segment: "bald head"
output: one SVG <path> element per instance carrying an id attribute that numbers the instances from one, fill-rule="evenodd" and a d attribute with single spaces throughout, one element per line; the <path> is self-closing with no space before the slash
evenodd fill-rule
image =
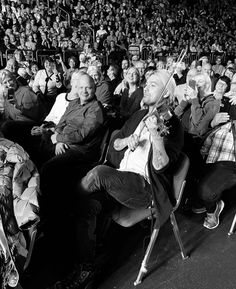
<path id="1" fill-rule="evenodd" d="M 95 98 L 95 84 L 93 78 L 86 73 L 83 73 L 79 78 L 77 84 L 78 82 L 77 90 L 78 88 L 78 93 L 80 100 L 81 104 L 85 104 L 89 102 Z"/>

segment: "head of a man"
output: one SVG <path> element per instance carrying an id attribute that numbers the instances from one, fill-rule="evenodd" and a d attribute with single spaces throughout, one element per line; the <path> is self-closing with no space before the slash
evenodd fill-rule
<path id="1" fill-rule="evenodd" d="M 215 98 L 220 99 L 223 97 L 225 93 L 229 91 L 230 87 L 230 79 L 226 76 L 221 76 L 218 80 L 215 87 Z"/>
<path id="2" fill-rule="evenodd" d="M 212 72 L 212 67 L 210 63 L 207 63 L 203 64 L 202 68 L 202 72 L 205 73 L 206 73 L 210 76 Z"/>
<path id="3" fill-rule="evenodd" d="M 8 70 L 12 73 L 16 73 L 18 69 L 18 65 L 16 60 L 14 59 L 16 58 L 12 58 L 8 60 L 6 64 L 6 68 L 4 68 Z"/>
<path id="4" fill-rule="evenodd" d="M 95 85 L 94 81 L 92 77 L 86 73 L 81 73 L 81 74 L 77 81 L 78 83 L 78 94 L 80 99 L 80 103 L 83 105 L 88 103 L 95 98 Z"/>
<path id="5" fill-rule="evenodd" d="M 162 102 L 162 98 L 166 95 L 173 95 L 175 87 L 176 87 L 174 79 L 170 76 L 170 73 L 166 70 L 159 70 L 155 72 L 147 79 L 146 87 L 145 85 L 144 92 L 143 103 L 149 107 L 153 107 L 158 104 Z M 170 79 L 169 84 L 168 82 L 169 78 Z M 165 87 L 167 83 L 167 87 Z"/>
<path id="6" fill-rule="evenodd" d="M 102 73 L 100 69 L 96 66 L 89 66 L 87 71 L 88 75 L 89 75 L 93 78 L 95 85 L 98 85 L 100 82 L 102 78 Z"/>

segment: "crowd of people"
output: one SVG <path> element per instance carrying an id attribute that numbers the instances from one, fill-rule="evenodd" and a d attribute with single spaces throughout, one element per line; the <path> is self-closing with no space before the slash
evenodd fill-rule
<path id="1" fill-rule="evenodd" d="M 96 277 L 97 271 L 95 264 L 96 254 L 97 220 L 123 205 L 131 209 L 148 208 L 153 200 L 157 209 L 157 217 L 161 225 L 165 222 L 175 202 L 171 189 L 174 168 L 182 151 L 190 158 L 190 166 L 184 198 L 188 201 L 189 209 L 196 213 L 205 213 L 203 226 L 208 229 L 214 229 L 219 226 L 221 213 L 224 208 L 223 193 L 236 186 L 236 72 L 236 58 L 228 59 L 227 63 L 222 63 L 221 51 L 235 50 L 234 38 L 224 33 L 234 34 L 235 21 L 231 18 L 230 2 L 202 2 L 198 5 L 185 3 L 177 4 L 165 1 L 110 1 L 98 0 L 91 4 L 86 1 L 58 1 L 56 5 L 73 12 L 70 26 L 56 14 L 56 8 L 49 8 L 45 17 L 45 5 L 36 1 L 24 5 L 17 1 L 1 1 L 2 14 L 0 18 L 4 40 L 3 52 L 11 48 L 13 52 L 0 72 L 0 131 L 3 138 L 20 145 L 25 152 L 24 159 L 33 171 L 37 167 L 40 179 L 39 212 L 42 223 L 41 227 L 46 237 L 52 240 L 57 238 L 58 228 L 69 222 L 74 224 L 73 232 L 67 232 L 75 238 L 74 269 L 66 278 L 56 282 L 51 288 L 84 288 Z M 103 65 L 94 50 L 99 50 L 100 43 L 105 51 L 110 46 L 116 49 L 116 44 L 127 48 L 129 44 L 159 46 L 161 51 L 177 51 L 187 47 L 192 53 L 193 47 L 203 50 L 200 58 L 188 64 L 185 58 L 178 63 L 175 55 L 159 58 L 155 57 L 144 60 L 137 54 Z M 27 245 L 14 217 L 14 207 L 7 191 L 1 190 L 0 195 L 0 214 L 9 247 L 14 255 L 26 255 Z M 42 66 L 35 62 L 30 62 L 22 45 L 27 42 L 35 43 L 31 48 L 48 50 L 54 40 L 59 44 L 58 37 L 64 43 L 73 42 L 72 47 L 81 43 L 81 53 L 77 56 L 72 56 L 65 62 L 60 52 L 53 56 L 45 55 Z M 96 32 L 96 41 L 79 33 L 79 22 L 88 23 Z M 110 142 L 105 160 L 101 160 L 105 143 L 113 130 L 119 130 Z M 208 51 L 218 51 L 219 55 L 212 64 L 208 55 Z M 11 278 L 10 266 L 0 272 Z M 15 185 L 8 189 L 14 194 L 20 189 Z M 7 154 L 1 151 L 1 163 Z M 163 111 L 167 111 L 167 118 L 163 116 Z M 194 26 L 196 33 L 190 34 Z M 51 7 L 55 2 L 49 0 Z M 12 46 L 12 37 L 16 45 Z M 65 45 L 64 50 L 71 49 Z"/>
<path id="2" fill-rule="evenodd" d="M 49 1 L 50 6 L 43 2 L 35 1 L 28 3 L 17 1 L 6 0 L 1 2 L 0 25 L 0 32 L 1 38 L 0 51 L 5 55 L 6 50 L 12 50 L 16 49 L 32 51 L 43 50 L 58 50 L 59 52 L 73 50 L 83 51 L 89 55 L 90 53 L 110 55 L 113 61 L 121 54 L 119 61 L 130 46 L 137 46 L 140 51 L 147 46 L 152 57 L 179 53 L 182 49 L 187 47 L 189 52 L 200 55 L 214 53 L 221 54 L 226 53 L 233 58 L 236 48 L 236 40 L 233 1 L 198 1 L 194 4 L 190 1 L 153 1 L 149 0 L 143 1 L 134 1 L 128 0 L 124 1 L 100 0 L 89 3 L 85 0 L 71 1 Z M 65 17 L 60 8 L 67 12 Z M 29 58 L 32 53 L 24 53 Z"/>

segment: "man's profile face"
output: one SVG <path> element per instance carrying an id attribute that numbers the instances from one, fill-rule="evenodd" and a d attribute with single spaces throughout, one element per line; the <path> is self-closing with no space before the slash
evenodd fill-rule
<path id="1" fill-rule="evenodd" d="M 148 79 L 146 85 L 144 89 L 144 95 L 143 100 L 144 104 L 151 106 L 158 102 L 160 100 L 162 92 L 164 88 L 164 85 L 160 79 L 159 79 L 157 74 L 152 74 Z"/>
<path id="2" fill-rule="evenodd" d="M 78 82 L 78 92 L 81 104 L 85 104 L 92 100 L 94 98 L 95 92 L 95 85 L 92 81 L 87 75 L 82 75 L 84 76 L 81 76 Z"/>

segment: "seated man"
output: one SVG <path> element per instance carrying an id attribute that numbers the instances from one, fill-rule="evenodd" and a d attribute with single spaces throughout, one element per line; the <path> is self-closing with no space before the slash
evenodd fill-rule
<path id="1" fill-rule="evenodd" d="M 94 80 L 96 87 L 96 91 L 95 93 L 98 101 L 100 101 L 105 108 L 108 105 L 112 104 L 112 92 L 108 82 L 104 79 L 100 68 L 94 65 L 90 65 L 92 66 L 89 66 L 87 72 Z"/>
<path id="2" fill-rule="evenodd" d="M 211 123 L 211 125 L 215 127 L 206 139 L 202 148 L 201 152 L 206 162 L 202 177 L 199 183 L 198 190 L 199 195 L 205 205 L 207 213 L 203 226 L 209 229 L 215 229 L 219 224 L 219 218 L 224 206 L 224 202 L 221 200 L 223 192 L 236 186 L 236 165 L 235 161 L 236 155 L 236 121 L 235 123 L 236 115 L 236 106 L 224 105 L 223 109 L 226 107 L 228 111 L 221 112 L 216 115 Z"/>
<path id="3" fill-rule="evenodd" d="M 169 118 L 165 124 L 170 133 L 163 135 L 159 129 L 159 117 L 163 99 L 161 95 L 169 77 L 169 73 L 163 69 L 162 71 L 156 72 L 148 79 L 146 88 L 144 90 L 144 96 L 143 100 L 148 109 L 137 111 L 127 122 L 112 142 L 108 155 L 108 164 L 100 165 L 91 170 L 81 181 L 79 185 L 78 195 L 80 206 L 83 209 L 78 210 L 78 216 L 76 228 L 77 243 L 77 264 L 74 275 L 61 281 L 57 282 L 53 288 L 64 288 L 65 284 L 71 287 L 67 288 L 83 288 L 93 278 L 94 274 L 93 264 L 95 241 L 94 234 L 95 228 L 93 220 L 94 216 L 103 208 L 108 201 L 117 205 L 122 204 L 132 209 L 143 208 L 147 208 L 151 203 L 154 198 L 159 213 L 158 220 L 161 225 L 169 216 L 170 212 L 175 201 L 171 191 L 172 184 L 173 168 L 178 157 L 183 144 L 183 135 L 182 128 L 178 119 L 173 115 Z M 85 206 L 80 204 L 85 202 L 100 201 L 101 207 L 97 204 L 91 213 L 86 212 Z M 175 86 L 173 78 L 166 89 L 170 90 Z"/>
<path id="4" fill-rule="evenodd" d="M 101 141 L 105 127 L 105 122 L 103 108 L 99 101 L 95 99 L 95 85 L 93 79 L 85 73 L 80 76 L 77 85 L 77 89 L 79 98 L 70 102 L 64 114 L 55 128 L 55 132 L 48 131 L 42 135 L 42 142 L 38 154 L 35 158 L 38 165 L 41 169 L 41 188 L 42 196 L 40 205 L 42 214 L 49 220 L 62 216 L 62 212 L 66 213 L 72 209 L 73 205 L 73 184 L 74 178 L 81 174 L 82 178 L 84 168 L 97 159 Z M 70 192 L 70 196 L 65 198 L 65 192 Z"/>

